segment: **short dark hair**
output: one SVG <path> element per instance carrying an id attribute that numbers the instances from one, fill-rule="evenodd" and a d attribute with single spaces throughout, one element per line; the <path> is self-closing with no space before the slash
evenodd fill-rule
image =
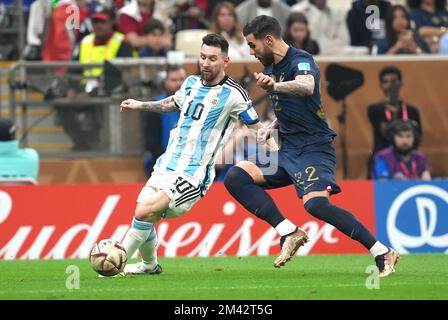
<path id="1" fill-rule="evenodd" d="M 202 38 L 202 45 L 206 45 L 220 48 L 222 52 L 226 53 L 227 54 L 228 52 L 229 44 L 227 40 L 221 35 L 217 34 L 208 34 Z"/>
<path id="2" fill-rule="evenodd" d="M 391 74 L 395 74 L 398 78 L 401 83 L 402 81 L 402 75 L 400 69 L 396 68 L 398 67 L 390 66 L 386 66 L 381 70 L 379 74 L 379 78 L 380 82 L 382 81 L 385 75 Z"/>
<path id="3" fill-rule="evenodd" d="M 409 120 L 396 119 L 388 124 L 386 128 L 386 136 L 388 140 L 392 143 L 394 143 L 394 136 L 402 132 L 412 132 L 414 137 L 414 146 L 415 150 L 420 144 L 421 140 L 421 136 L 420 127 L 417 121 L 409 119 Z"/>
<path id="4" fill-rule="evenodd" d="M 393 134 L 397 134 L 401 132 L 413 131 L 414 133 L 415 128 L 412 122 L 408 120 L 404 120 L 398 119 L 399 120 L 394 120 L 390 125 L 390 127 L 392 131 Z"/>
<path id="5" fill-rule="evenodd" d="M 165 31 L 166 30 L 164 24 L 159 20 L 153 18 L 146 23 L 145 22 L 144 29 L 144 34 L 149 34 L 157 30 L 161 31 L 163 34 Z"/>
<path id="6" fill-rule="evenodd" d="M 281 27 L 277 19 L 269 16 L 264 15 L 260 15 L 255 18 L 247 24 L 245 26 L 243 30 L 244 37 L 250 34 L 254 35 L 255 39 L 262 39 L 268 34 L 274 35 L 274 38 L 279 39 L 281 38 Z"/>
<path id="7" fill-rule="evenodd" d="M 175 64 L 170 64 L 166 66 L 166 72 L 167 74 L 171 72 L 174 72 L 180 70 L 185 70 L 185 68 L 183 66 Z"/>

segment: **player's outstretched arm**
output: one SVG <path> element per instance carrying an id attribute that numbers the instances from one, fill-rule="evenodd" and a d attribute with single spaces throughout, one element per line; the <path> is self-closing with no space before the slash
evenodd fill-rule
<path id="1" fill-rule="evenodd" d="M 315 86 L 314 76 L 309 74 L 307 75 L 299 75 L 295 77 L 295 80 L 284 82 L 279 82 L 275 83 L 274 87 L 274 91 L 286 93 L 299 96 L 306 96 L 313 95 Z"/>
<path id="2" fill-rule="evenodd" d="M 122 112 L 126 109 L 146 111 L 161 113 L 176 111 L 178 110 L 174 102 L 174 96 L 170 96 L 166 98 L 158 101 L 152 101 L 144 102 L 133 99 L 128 99 L 123 101 L 120 105 L 120 112 Z"/>

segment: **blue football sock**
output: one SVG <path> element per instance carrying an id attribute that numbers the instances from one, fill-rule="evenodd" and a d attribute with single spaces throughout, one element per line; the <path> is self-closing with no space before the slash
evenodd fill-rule
<path id="1" fill-rule="evenodd" d="M 337 229 L 351 238 L 358 241 L 365 247 L 370 250 L 377 241 L 368 229 L 351 213 L 339 207 L 330 204 L 326 197 L 315 197 L 307 201 L 304 206 L 307 212 L 308 212 L 315 217 L 328 223 L 337 228 Z"/>
<path id="2" fill-rule="evenodd" d="M 243 169 L 237 166 L 233 166 L 227 173 L 224 180 L 224 184 L 231 195 L 249 211 L 267 222 L 275 228 L 286 219 L 279 210 L 270 196 L 263 188 L 256 184 L 251 176 Z"/>

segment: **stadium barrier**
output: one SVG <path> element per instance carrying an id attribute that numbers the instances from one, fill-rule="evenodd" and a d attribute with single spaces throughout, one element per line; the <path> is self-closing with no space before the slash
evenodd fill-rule
<path id="1" fill-rule="evenodd" d="M 421 148 L 427 156 L 432 177 L 448 177 L 448 170 L 445 159 L 448 155 L 448 111 L 446 104 L 448 93 L 446 89 L 446 70 L 448 70 L 448 56 L 438 55 L 394 55 L 396 56 L 358 57 L 316 57 L 321 73 L 321 87 L 322 99 L 330 126 L 340 135 L 338 119 L 341 109 L 341 103 L 331 98 L 328 93 L 326 74 L 327 67 L 334 63 L 359 70 L 364 76 L 364 85 L 347 97 L 347 135 L 349 174 L 349 179 L 364 179 L 367 175 L 367 162 L 372 146 L 372 132 L 367 115 L 367 105 L 384 100 L 377 76 L 383 67 L 390 65 L 398 67 L 403 73 L 403 84 L 400 95 L 408 103 L 418 107 L 420 111 L 423 131 L 423 140 Z M 122 71 L 124 92 L 118 91 L 99 99 L 101 103 L 109 98 L 108 107 L 103 108 L 105 112 L 103 129 L 104 149 L 95 150 L 96 155 L 101 154 L 105 157 L 116 156 L 140 156 L 143 148 L 139 113 L 130 113 L 120 114 L 117 106 L 122 99 L 129 97 L 147 99 L 159 93 L 162 77 L 160 71 L 166 62 L 164 58 L 127 59 L 121 58 L 113 61 L 114 65 Z M 97 67 L 101 64 L 80 64 L 76 62 L 40 62 L 19 61 L 3 71 L 0 64 L 0 72 L 8 73 L 8 79 L 4 79 L 9 85 L 4 87 L 5 97 L 9 97 L 9 102 L 1 101 L 5 106 L 9 105 L 10 118 L 14 121 L 16 113 L 21 114 L 19 125 L 24 133 L 33 126 L 26 113 L 34 106 L 41 105 L 51 110 L 54 105 L 67 104 L 66 98 L 58 98 L 38 102 L 32 99 L 31 94 L 38 86 L 41 90 L 57 79 L 62 80 L 67 78 L 68 74 L 59 75 L 49 71 L 61 68 Z M 234 60 L 227 69 L 228 74 L 243 84 L 254 101 L 264 94 L 263 90 L 256 86 L 253 80 L 252 71 L 262 71 L 261 63 L 245 60 Z M 337 158 L 336 176 L 342 179 L 341 140 L 338 136 L 335 140 Z M 198 67 L 196 59 L 186 59 L 184 64 L 189 74 L 198 74 Z M 61 152 L 60 156 L 67 158 L 74 158 L 71 152 Z M 115 77 L 107 77 L 112 85 L 117 84 Z M 107 85 L 105 76 L 102 82 L 105 90 Z M 22 143 L 27 144 L 26 135 Z"/>
<path id="2" fill-rule="evenodd" d="M 103 238 L 122 239 L 127 231 L 135 206 L 135 200 L 141 188 L 141 184 L 0 186 L 0 259 L 42 259 L 87 258 L 94 243 Z M 448 252 L 448 181 L 425 183 L 407 182 L 340 181 L 344 193 L 333 197 L 333 202 L 353 212 L 379 239 L 403 252 Z M 279 237 L 274 229 L 249 213 L 232 198 L 221 183 L 215 183 L 206 195 L 188 214 L 176 219 L 165 219 L 157 224 L 159 243 L 159 256 L 169 257 L 184 256 L 224 256 L 273 255 L 279 252 Z M 339 254 L 366 253 L 365 249 L 329 225 L 317 220 L 305 212 L 292 187 L 270 191 L 283 213 L 298 225 L 302 226 L 310 235 L 310 242 L 298 251 L 299 255 L 318 254 Z"/>

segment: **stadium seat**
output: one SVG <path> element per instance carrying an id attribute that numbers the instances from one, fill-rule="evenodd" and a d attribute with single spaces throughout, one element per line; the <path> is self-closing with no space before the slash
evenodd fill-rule
<path id="1" fill-rule="evenodd" d="M 191 29 L 187 30 L 182 30 L 177 32 L 176 37 L 176 44 L 175 48 L 176 50 L 184 52 L 187 58 L 194 58 L 198 56 L 199 52 L 202 42 L 202 38 L 210 32 L 208 30 Z"/>

